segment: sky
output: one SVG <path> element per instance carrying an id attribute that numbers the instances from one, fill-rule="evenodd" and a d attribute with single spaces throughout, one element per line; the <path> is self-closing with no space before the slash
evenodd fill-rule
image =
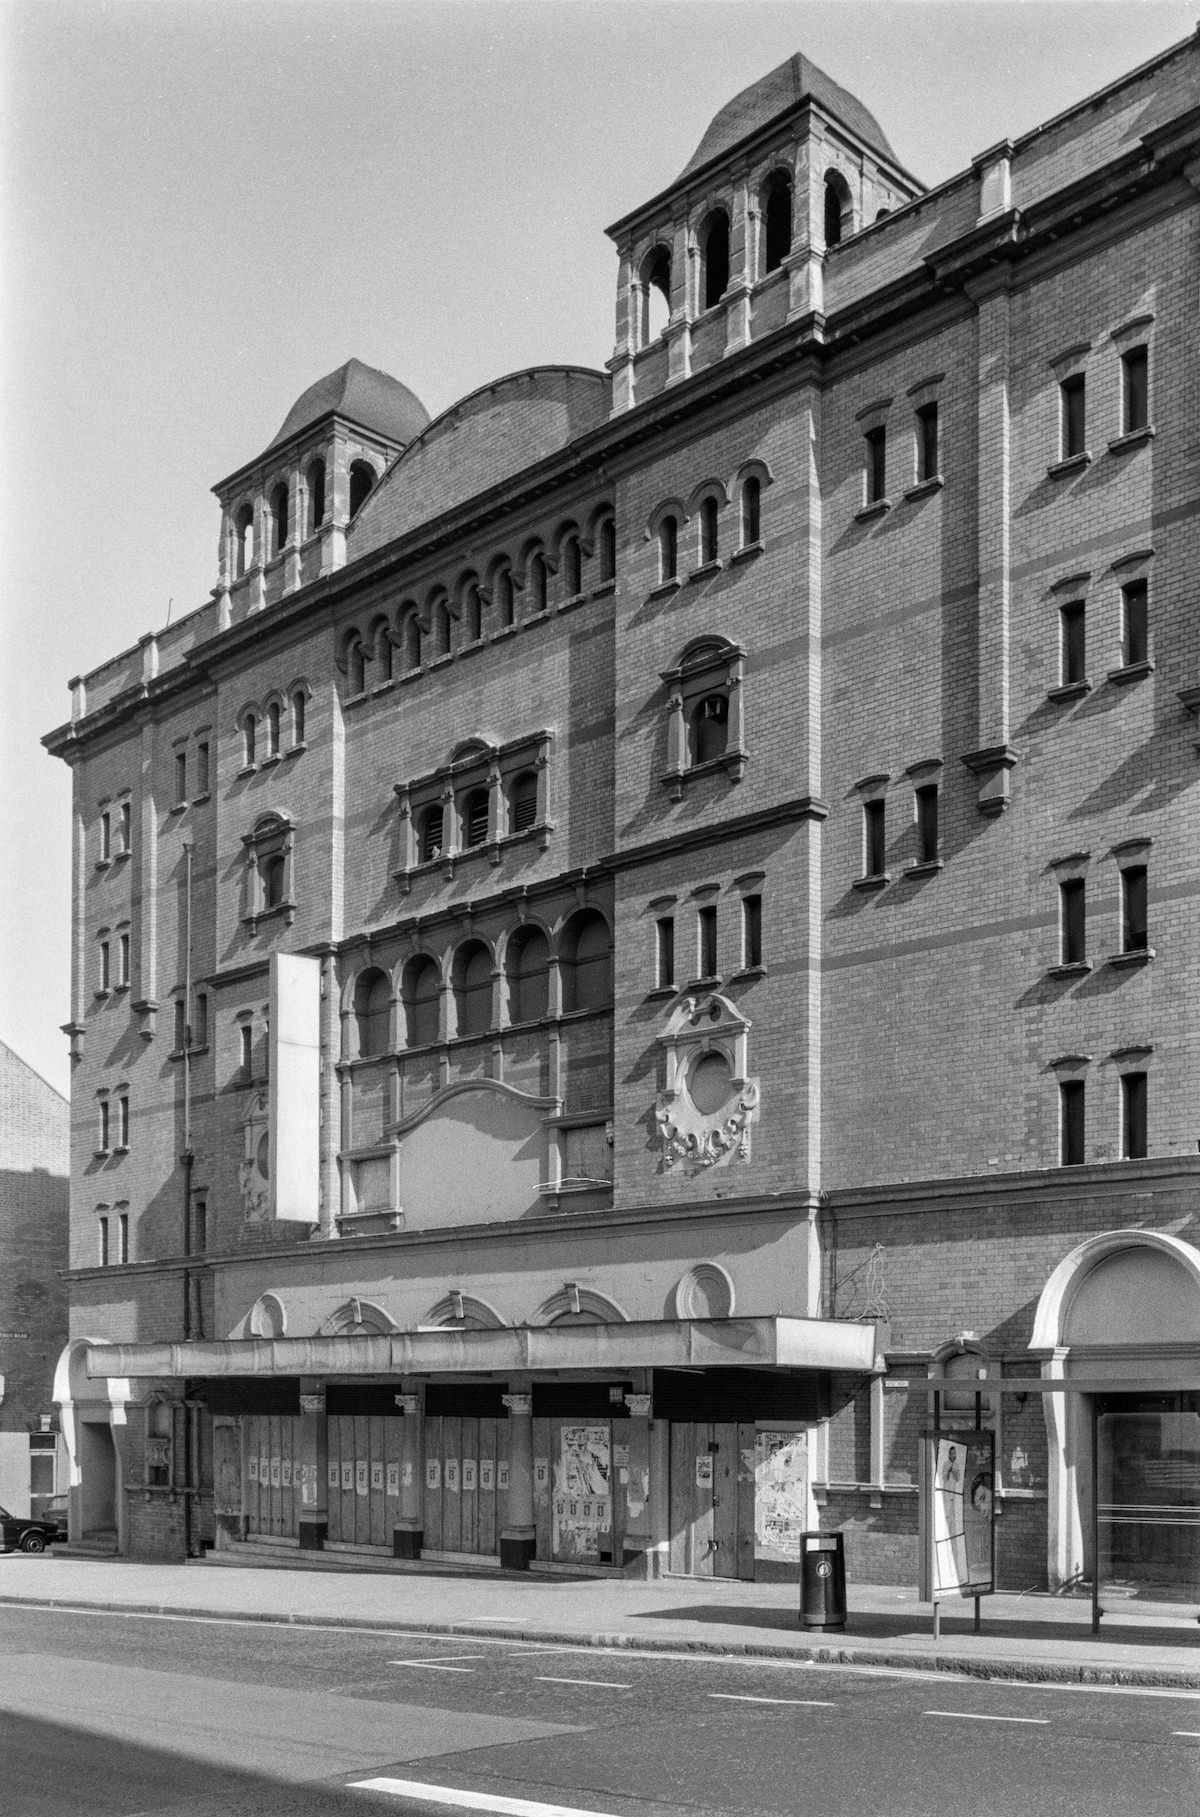
<path id="1" fill-rule="evenodd" d="M 354 356 L 405 381 L 434 415 L 488 380 L 536 363 L 601 367 L 612 351 L 617 257 L 604 228 L 679 174 L 722 103 L 800 49 L 876 114 L 903 164 L 929 185 L 966 168 L 976 152 L 1033 127 L 1195 30 L 1199 0 L 944 0 L 768 0 L 0 0 L 0 248 L 7 278 L 0 322 L 0 484 L 5 502 L 0 650 L 0 1037 L 61 1091 L 68 1090 L 71 772 L 39 740 L 69 716 L 68 682 L 205 601 L 216 580 L 219 510 L 210 488 L 266 447 L 307 385 Z"/>

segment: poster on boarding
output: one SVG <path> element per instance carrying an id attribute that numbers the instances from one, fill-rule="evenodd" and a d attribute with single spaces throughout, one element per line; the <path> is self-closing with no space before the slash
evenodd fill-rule
<path id="1" fill-rule="evenodd" d="M 921 1600 L 935 1602 L 956 1596 L 977 1597 L 994 1592 L 994 1486 L 994 1433 L 984 1430 L 955 1431 L 940 1429 L 923 1431 L 920 1477 Z"/>

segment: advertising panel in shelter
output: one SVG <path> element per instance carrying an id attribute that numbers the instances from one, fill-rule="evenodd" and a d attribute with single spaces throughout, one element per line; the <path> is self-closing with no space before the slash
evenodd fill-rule
<path id="1" fill-rule="evenodd" d="M 994 1591 L 994 1484 L 995 1480 L 994 1433 L 986 1430 L 966 1431 L 926 1430 L 922 1435 L 921 1502 L 922 1574 L 921 1599 L 934 1602 L 954 1596 L 980 1596 Z"/>

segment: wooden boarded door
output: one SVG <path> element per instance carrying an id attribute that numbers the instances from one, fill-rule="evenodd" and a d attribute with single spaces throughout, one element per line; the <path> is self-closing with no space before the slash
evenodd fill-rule
<path id="1" fill-rule="evenodd" d="M 293 1484 L 295 1457 L 295 1421 L 291 1416 L 245 1415 L 245 1509 L 248 1533 L 290 1538 L 296 1533 L 295 1502 Z"/>
<path id="2" fill-rule="evenodd" d="M 745 1493 L 743 1479 L 747 1473 L 741 1453 L 745 1430 L 733 1423 L 673 1422 L 670 1431 L 670 1569 L 674 1573 L 704 1577 L 734 1578 L 753 1575 L 753 1470 L 749 1470 L 749 1497 Z"/>
<path id="3" fill-rule="evenodd" d="M 507 1420 L 448 1414 L 426 1416 L 424 1427 L 425 1460 L 423 1552 L 459 1552 L 475 1556 L 496 1557 L 507 1495 L 508 1441 Z"/>

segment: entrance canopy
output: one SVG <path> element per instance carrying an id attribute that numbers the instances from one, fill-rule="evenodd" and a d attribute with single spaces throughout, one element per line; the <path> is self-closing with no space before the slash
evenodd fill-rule
<path id="1" fill-rule="evenodd" d="M 422 1330 L 390 1333 L 125 1345 L 92 1344 L 87 1360 L 91 1377 L 159 1378 L 266 1377 L 346 1377 L 591 1370 L 609 1373 L 635 1368 L 767 1367 L 865 1372 L 879 1368 L 875 1322 L 849 1322 L 776 1316 L 706 1320 L 644 1321 L 565 1326 Z"/>

